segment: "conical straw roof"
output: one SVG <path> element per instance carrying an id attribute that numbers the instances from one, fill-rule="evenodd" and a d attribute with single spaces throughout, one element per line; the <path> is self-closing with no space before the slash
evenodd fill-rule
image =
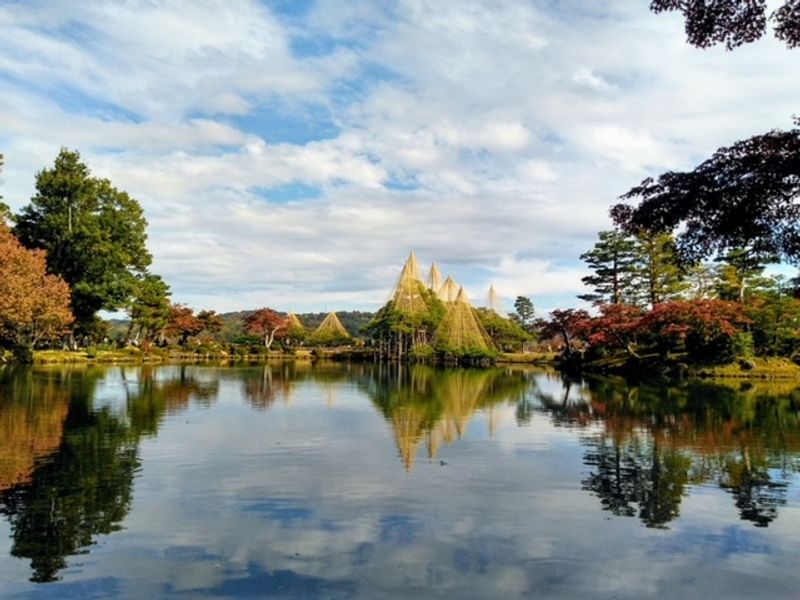
<path id="1" fill-rule="evenodd" d="M 441 273 L 439 269 L 435 263 L 432 263 L 427 277 L 426 279 L 426 283 L 429 289 L 436 292 L 440 289 L 443 283 L 443 278 Z"/>
<path id="2" fill-rule="evenodd" d="M 437 294 L 440 299 L 445 302 L 455 302 L 459 292 L 459 287 L 449 274 L 448 276 L 438 291 Z"/>
<path id="3" fill-rule="evenodd" d="M 500 296 L 497 293 L 493 285 L 490 285 L 487 296 L 487 301 L 486 308 L 494 312 L 499 315 L 502 314 L 502 308 Z"/>
<path id="4" fill-rule="evenodd" d="M 460 288 L 455 300 L 450 306 L 442 321 L 437 329 L 435 337 L 437 343 L 442 343 L 450 348 L 460 350 L 468 349 L 489 351 L 491 346 L 485 331 L 475 315 L 464 289 Z"/>
<path id="5" fill-rule="evenodd" d="M 315 330 L 314 335 L 331 333 L 346 337 L 350 337 L 350 336 L 338 317 L 335 312 L 330 312 Z"/>
<path id="6" fill-rule="evenodd" d="M 290 311 L 287 318 L 288 329 L 305 329 L 304 325 L 300 320 L 298 316 L 292 311 Z"/>
<path id="7" fill-rule="evenodd" d="M 421 279 L 418 262 L 413 250 L 403 267 L 394 289 L 393 297 L 394 307 L 396 310 L 413 314 L 426 311 L 427 309 L 423 295 L 424 285 Z"/>

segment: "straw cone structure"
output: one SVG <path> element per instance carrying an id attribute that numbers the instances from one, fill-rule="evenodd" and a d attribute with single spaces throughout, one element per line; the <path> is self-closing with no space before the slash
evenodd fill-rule
<path id="1" fill-rule="evenodd" d="M 332 312 L 327 315 L 314 332 L 314 336 L 320 336 L 329 335 L 341 337 L 351 337 L 341 322 L 335 312 Z"/>
<path id="2" fill-rule="evenodd" d="M 441 273 L 436 264 L 432 263 L 425 283 L 426 283 L 429 289 L 436 293 L 441 287 L 443 283 L 443 278 Z"/>
<path id="3" fill-rule="evenodd" d="M 443 344 L 449 348 L 461 350 L 465 349 L 491 351 L 491 343 L 487 334 L 477 318 L 464 290 L 461 287 L 455 300 L 450 306 L 435 334 L 435 340 L 437 344 Z"/>
<path id="4" fill-rule="evenodd" d="M 449 274 L 448 276 L 442 285 L 438 290 L 437 294 L 440 299 L 445 302 L 455 302 L 459 292 L 459 287 Z"/>
<path id="5" fill-rule="evenodd" d="M 294 312 L 290 311 L 287 317 L 288 325 L 287 329 L 291 330 L 294 329 L 305 329 L 303 324 L 298 317 Z"/>
<path id="6" fill-rule="evenodd" d="M 492 284 L 488 291 L 486 308 L 496 313 L 501 316 L 502 312 L 501 300 Z"/>
<path id="7" fill-rule="evenodd" d="M 427 310 L 424 295 L 425 286 L 421 279 L 419 267 L 416 257 L 413 250 L 403 267 L 394 289 L 392 298 L 395 310 L 412 314 L 418 314 Z"/>

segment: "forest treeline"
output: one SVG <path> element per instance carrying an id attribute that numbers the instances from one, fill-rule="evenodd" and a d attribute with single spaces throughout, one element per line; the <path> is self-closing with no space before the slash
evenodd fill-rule
<path id="1" fill-rule="evenodd" d="M 766 266 L 778 260 L 775 255 L 766 256 L 746 247 L 733 248 L 709 262 L 685 263 L 672 234 L 641 231 L 634 235 L 618 229 L 600 232 L 596 245 L 582 256 L 592 273 L 582 280 L 591 290 L 579 297 L 594 304 L 594 310 L 576 309 L 554 310 L 549 317 L 536 323 L 536 329 L 544 339 L 552 338 L 563 350 L 565 358 L 608 365 L 607 358 L 628 359 L 637 366 L 643 358 L 696 365 L 722 364 L 761 356 L 800 359 L 800 281 L 780 275 L 765 275 Z"/>
<path id="2" fill-rule="evenodd" d="M 76 151 L 61 149 L 53 164 L 35 175 L 35 195 L 14 215 L 5 204 L 0 205 L 0 349 L 12 350 L 18 361 L 31 361 L 34 348 L 89 349 L 134 348 L 141 351 L 172 346 L 211 353 L 260 353 L 276 348 L 290 351 L 301 346 L 369 345 L 374 313 L 347 310 L 338 314 L 310 313 L 296 315 L 268 307 L 226 314 L 173 302 L 169 284 L 150 269 L 152 258 L 147 246 L 146 221 L 140 203 L 105 179 L 95 177 Z M 513 321 L 486 310 L 475 312 L 499 349 L 519 350 L 532 336 L 533 306 L 528 298 L 517 299 L 520 312 Z M 127 313 L 127 319 L 103 319 L 101 313 Z"/>
<path id="3" fill-rule="evenodd" d="M 623 196 L 625 202 L 610 209 L 616 228 L 600 232 L 595 245 L 581 256 L 589 269 L 583 298 L 593 309 L 556 309 L 546 318 L 537 320 L 531 299 L 518 296 L 511 318 L 443 296 L 414 275 L 377 314 L 358 312 L 295 315 L 268 308 L 225 315 L 172 302 L 170 285 L 152 271 L 143 210 L 137 201 L 105 179 L 94 177 L 77 152 L 62 148 L 52 166 L 36 173 L 34 197 L 15 214 L 0 203 L 0 348 L 12 349 L 19 360 L 31 360 L 33 348 L 161 347 L 178 346 L 231 352 L 231 346 L 260 349 L 347 345 L 370 346 L 392 358 L 428 360 L 439 356 L 495 358 L 498 352 L 517 352 L 538 341 L 538 350 L 561 350 L 567 359 L 587 363 L 615 358 L 636 365 L 643 357 L 675 363 L 712 364 L 774 356 L 800 360 L 800 288 L 797 279 L 765 274 L 767 265 L 800 261 L 800 234 L 796 202 L 800 185 L 800 125 L 786 132 L 776 131 L 720 150 L 693 171 L 649 178 Z M 99 316 L 102 311 L 127 313 L 128 320 L 112 322 Z M 407 299 L 427 299 L 405 307 Z"/>
<path id="4" fill-rule="evenodd" d="M 77 152 L 62 148 L 53 165 L 35 174 L 35 196 L 15 215 L 6 204 L 0 204 L 0 348 L 13 349 L 19 360 L 30 360 L 33 347 L 63 347 L 134 346 L 145 350 L 154 346 L 220 345 L 224 343 L 261 344 L 269 348 L 275 339 L 283 339 L 288 332 L 300 339 L 300 333 L 289 331 L 287 315 L 266 307 L 237 315 L 225 315 L 172 302 L 170 286 L 150 268 L 152 258 L 147 246 L 146 221 L 140 203 L 104 179 L 94 177 Z M 101 318 L 100 311 L 128 313 L 124 324 Z M 366 316 L 353 312 L 344 316 L 353 326 L 360 327 Z M 313 325 L 319 315 L 308 315 Z"/>

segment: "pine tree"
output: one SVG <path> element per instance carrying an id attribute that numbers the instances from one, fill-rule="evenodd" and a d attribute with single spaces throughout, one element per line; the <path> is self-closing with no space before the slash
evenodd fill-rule
<path id="1" fill-rule="evenodd" d="M 514 308 L 515 312 L 511 314 L 511 318 L 519 324 L 525 331 L 530 332 L 533 327 L 533 320 L 535 315 L 535 311 L 532 300 L 526 296 L 517 296 L 517 298 L 514 302 Z"/>
<path id="2" fill-rule="evenodd" d="M 767 264 L 777 262 L 777 257 L 769 255 L 760 254 L 744 248 L 736 248 L 717 258 L 716 262 L 720 263 L 718 271 L 717 293 L 722 300 L 733 300 L 744 303 L 746 290 L 760 287 L 764 282 L 761 276 Z"/>
<path id="3" fill-rule="evenodd" d="M 616 230 L 598 232 L 599 240 L 591 250 L 581 255 L 581 260 L 585 261 L 594 274 L 582 278 L 582 282 L 593 289 L 592 293 L 579 295 L 578 298 L 597 304 L 617 304 L 634 301 L 636 280 L 639 274 L 637 244 L 635 239 Z"/>
<path id="4" fill-rule="evenodd" d="M 668 233 L 654 233 L 642 232 L 636 238 L 639 255 L 639 279 L 637 287 L 644 304 L 648 304 L 652 307 L 661 302 L 679 297 L 681 293 L 687 290 L 688 286 L 678 260 L 677 250 L 673 236 Z"/>

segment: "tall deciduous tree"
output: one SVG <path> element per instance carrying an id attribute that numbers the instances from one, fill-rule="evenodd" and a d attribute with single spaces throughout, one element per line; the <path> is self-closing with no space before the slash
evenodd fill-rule
<path id="1" fill-rule="evenodd" d="M 45 252 L 25 249 L 5 224 L 0 221 L 0 337 L 13 344 L 30 346 L 61 336 L 73 321 L 69 306 L 69 287 L 62 278 L 47 273 Z"/>
<path id="2" fill-rule="evenodd" d="M 538 320 L 536 326 L 541 339 L 546 339 L 558 336 L 562 338 L 565 348 L 566 354 L 572 353 L 574 339 L 579 336 L 586 324 L 591 318 L 587 311 L 580 309 L 556 309 L 551 312 L 549 320 Z"/>
<path id="3" fill-rule="evenodd" d="M 690 172 L 666 172 L 656 179 L 648 178 L 621 197 L 633 204 L 619 204 L 612 209 L 612 216 L 617 225 L 630 232 L 646 229 L 668 232 L 683 228 L 677 240 L 681 256 L 688 263 L 695 263 L 714 254 L 722 254 L 738 247 L 748 247 L 757 255 L 775 255 L 795 263 L 800 262 L 800 204 L 796 201 L 800 195 L 800 120 L 796 120 L 797 126 L 787 131 L 775 130 L 721 148 L 710 158 Z M 675 10 L 684 13 L 688 42 L 701 48 L 724 42 L 729 50 L 764 36 L 768 19 L 774 22 L 776 36 L 792 48 L 800 46 L 800 0 L 786 0 L 768 16 L 766 0 L 652 0 L 650 8 L 656 12 Z"/>
<path id="4" fill-rule="evenodd" d="M 192 308 L 179 304 L 174 304 L 171 308 L 169 321 L 166 330 L 167 335 L 172 336 L 177 336 L 179 339 L 179 345 L 186 345 L 190 337 L 197 335 L 203 330 L 204 326 Z"/>
<path id="5" fill-rule="evenodd" d="M 597 304 L 617 304 L 625 302 L 632 293 L 638 273 L 637 262 L 638 258 L 635 238 L 616 230 L 598 232 L 599 240 L 592 249 L 579 257 L 586 262 L 593 274 L 582 278 L 582 282 L 593 289 L 592 293 L 580 295 L 579 298 Z"/>
<path id="6" fill-rule="evenodd" d="M 694 263 L 716 253 L 723 254 L 731 249 L 746 247 L 755 255 L 781 257 L 795 263 L 800 262 L 800 168 L 800 125 L 788 131 L 773 131 L 720 149 L 709 159 L 690 172 L 666 172 L 656 179 L 648 178 L 621 197 L 635 204 L 621 203 L 612 208 L 611 214 L 615 222 L 626 231 L 633 232 L 644 230 L 668 232 L 681 228 L 677 244 L 682 259 L 688 263 Z"/>
<path id="7" fill-rule="evenodd" d="M 90 324 L 99 309 L 116 310 L 124 307 L 134 293 L 138 275 L 142 276 L 152 259 L 146 247 L 146 224 L 140 204 L 125 192 L 117 190 L 108 180 L 92 177 L 89 169 L 81 160 L 78 152 L 62 149 L 51 168 L 43 170 L 36 175 L 36 194 L 29 205 L 23 208 L 16 220 L 16 232 L 25 247 L 46 249 L 48 266 L 52 272 L 64 278 L 72 287 L 72 308 L 79 325 Z"/>
<path id="8" fill-rule="evenodd" d="M 262 308 L 249 315 L 245 320 L 245 327 L 249 334 L 261 336 L 264 344 L 268 350 L 275 339 L 279 339 L 285 335 L 287 328 L 287 320 L 272 309 L 268 308 Z"/>
<path id="9" fill-rule="evenodd" d="M 221 315 L 212 310 L 201 310 L 196 316 L 202 327 L 201 332 L 206 332 L 210 334 L 215 334 L 220 332 L 224 326 L 224 322 Z"/>

